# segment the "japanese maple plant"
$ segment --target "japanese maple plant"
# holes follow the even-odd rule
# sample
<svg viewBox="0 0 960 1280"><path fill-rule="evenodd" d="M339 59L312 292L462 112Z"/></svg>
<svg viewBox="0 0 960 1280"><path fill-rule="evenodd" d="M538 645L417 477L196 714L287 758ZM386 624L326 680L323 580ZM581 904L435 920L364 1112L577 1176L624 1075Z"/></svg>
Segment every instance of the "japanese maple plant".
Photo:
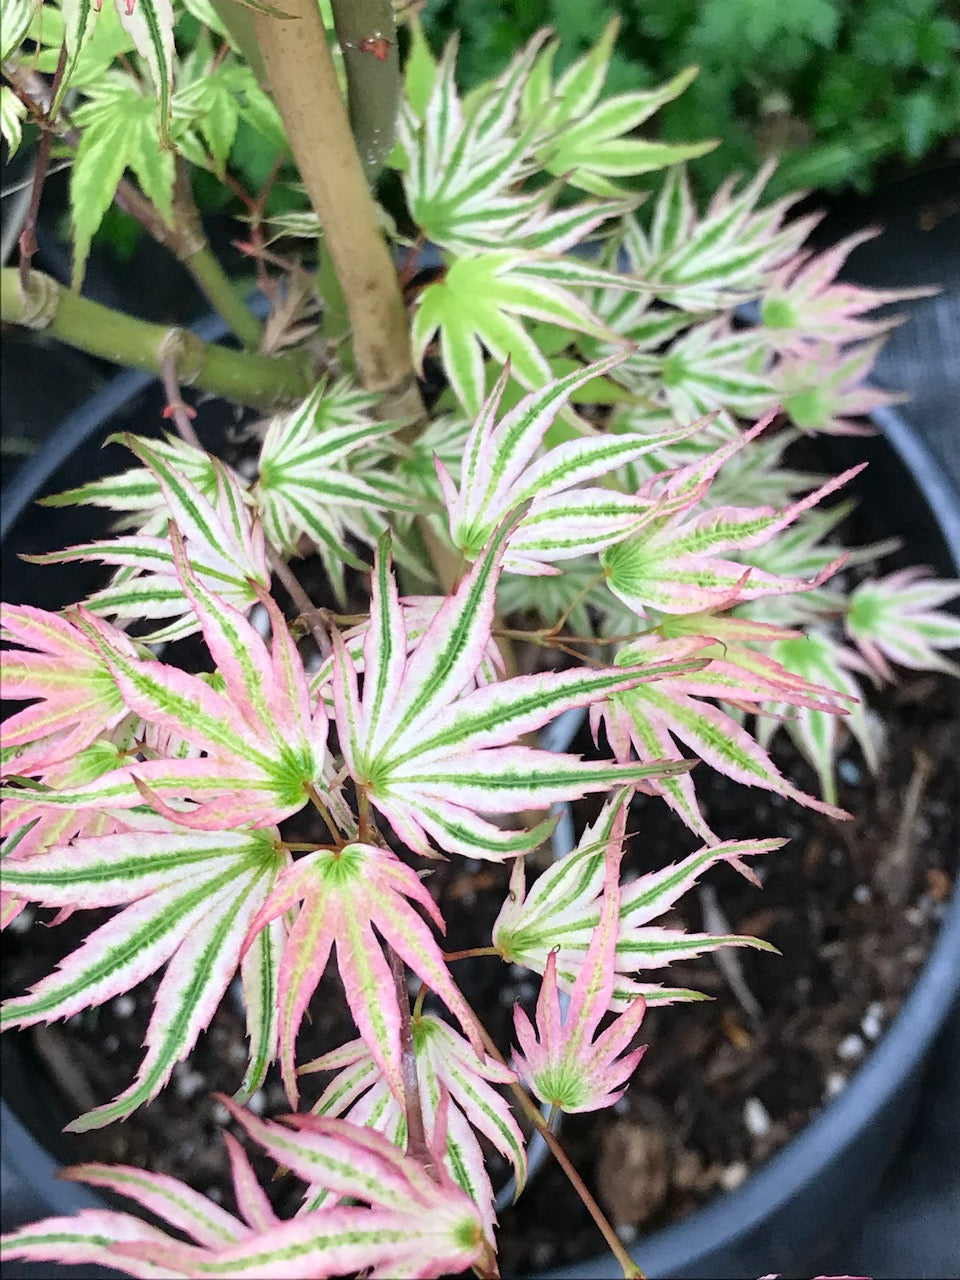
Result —
<svg viewBox="0 0 960 1280"><path fill-rule="evenodd" d="M2 1006L3 1026L20 1028L98 1007L161 971L140 1069L120 1095L73 1121L75 1131L121 1122L162 1091L230 992L242 988L250 1062L226 1108L235 1212L164 1174L87 1163L65 1174L139 1203L153 1221L104 1208L23 1228L5 1237L6 1257L104 1263L135 1276L497 1275L496 1216L487 1156L499 1151L523 1191L528 1137L539 1130L578 1187L627 1276L641 1274L566 1160L554 1114L611 1107L640 1063L643 1010L698 994L648 979L673 960L761 939L687 932L659 920L710 867L775 857L781 839L720 840L699 805L694 762L841 820L831 766L840 734L852 733L873 762L863 685L893 680L895 666L947 670L960 625L943 607L959 589L912 569L875 580L848 570L888 549L846 550L833 535L851 505L833 500L859 468L827 480L801 472L784 454L802 433L846 433L889 396L863 385L889 320L870 312L899 298L835 282L856 237L817 257L802 248L814 220L761 200L768 172L695 200L683 164L714 144L651 140L644 123L691 82L693 68L656 88L602 96L616 30L560 73L549 31L537 35L496 79L460 97L454 43L435 59L408 8L399 38L390 0L276 0L130 0L100 9L92 0L4 0L2 129L12 151L29 123L40 135L19 267L2 271L2 319L164 377L171 431L123 437L137 465L49 500L117 512L117 534L41 558L109 565L103 588L59 611L3 606L3 694L20 704L3 727L3 923L33 904L71 913L115 909L56 970ZM237 339L233 348L108 310L79 293L89 246L114 201L178 256ZM497 925L465 951L444 951L445 920L429 874L439 858L506 866ZM250 227L245 245L271 309L263 325L206 244L191 183L198 171L239 195ZM516 1009L516 1045L495 1043L456 982L465 955L543 975L536 1009ZM31 269L37 204L52 156L68 161L75 275L70 289ZM332 963L358 1036L309 1063L297 1055L298 1032ZM672 863L636 879L620 869L649 804L668 804L690 835ZM247 448L218 459L199 447L187 387L247 408ZM241 1137L304 1181L301 1209L282 1221L255 1176ZM589 757L544 749L537 731L578 708L598 747ZM778 732L790 733L820 778L816 797L780 773L767 748ZM598 796L566 856L543 860L560 804ZM277 161L258 190L237 177L239 139L258 138ZM269 1119L246 1107L277 1063L291 1114ZM330 1073L318 1103L298 1111L304 1073ZM208 652L199 672L176 664L190 635ZM314 840L291 839L289 818L314 810Z"/></svg>

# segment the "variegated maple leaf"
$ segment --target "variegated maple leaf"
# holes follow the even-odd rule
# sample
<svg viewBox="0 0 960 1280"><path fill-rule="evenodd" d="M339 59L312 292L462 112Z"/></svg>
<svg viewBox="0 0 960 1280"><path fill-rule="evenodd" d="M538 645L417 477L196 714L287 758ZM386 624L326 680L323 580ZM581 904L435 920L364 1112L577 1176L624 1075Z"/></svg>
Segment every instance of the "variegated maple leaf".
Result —
<svg viewBox="0 0 960 1280"><path fill-rule="evenodd" d="M215 483L215 495L210 499L179 470L169 450L157 449L152 443L128 434L123 440L145 465L162 494L167 519L174 523L187 543L191 567L198 580L235 608L246 611L259 600L259 592L271 586L263 533L259 521L252 516L236 478L216 458L209 457ZM98 561L120 567L109 586L94 593L84 603L90 611L126 624L139 620L173 619L143 637L153 642L186 636L198 630L198 623L176 567L170 537L161 532L123 535L32 558L37 563ZM121 488L129 493L129 480Z"/></svg>
<svg viewBox="0 0 960 1280"><path fill-rule="evenodd" d="M38 806L128 809L141 805L146 794L155 810L183 826L216 831L238 824L268 826L299 810L318 788L332 805L339 803L328 789L327 718L322 706L310 695L302 663L282 614L268 594L259 594L273 629L270 650L244 615L208 590L189 566L176 526L171 527L174 565L181 588L196 617L224 685L221 693L201 678L156 661L143 660L123 633L79 609L74 619L98 649L129 711L205 753L202 758L150 759L112 771L83 787L38 791L31 797ZM7 788L6 793L22 799L22 793ZM180 808L171 809L168 800L182 803Z"/></svg>
<svg viewBox="0 0 960 1280"><path fill-rule="evenodd" d="M412 652L435 619L446 600L447 596L412 596L400 598L400 604L403 611L408 653ZM472 679L465 684L463 692L499 681L505 674L505 661L495 636L490 635L485 653ZM370 618L365 619L341 634L345 649L358 675L364 672L364 652L365 640L370 628ZM320 695L328 709L333 713L333 693L332 682L334 663L332 656L325 660L311 677L311 691Z"/></svg>
<svg viewBox="0 0 960 1280"><path fill-rule="evenodd" d="M420 114L407 98L401 105L398 140L403 157L403 179L408 206L419 227L434 242L460 253L509 242L512 235L527 223L545 203L542 191L522 196L516 189L520 180L529 174L530 165L524 138L514 129L518 96L537 47L532 44L515 58L495 89L470 111L465 111L454 80L457 43L451 39L434 71L432 88Z"/></svg>
<svg viewBox="0 0 960 1280"><path fill-rule="evenodd" d="M556 190L542 185L523 191L522 182L539 166L532 153L529 128L518 120L518 104L535 58L548 33L542 30L517 54L502 74L461 100L453 78L457 43L451 40L433 74L431 87L421 110L407 98L401 105L398 136L405 192L410 213L427 239L459 255L506 247L561 251L585 240L600 223L634 205L636 199L584 203L557 209L551 208Z"/></svg>
<svg viewBox="0 0 960 1280"><path fill-rule="evenodd" d="M903 400L903 396L866 383L882 343L879 339L842 347L826 342L808 345L804 352L789 352L778 365L774 375L778 400L794 424L803 431L840 435L868 435L872 429L863 425L862 419L879 408Z"/></svg>
<svg viewBox="0 0 960 1280"><path fill-rule="evenodd" d="M514 1007L515 1029L521 1052L515 1056L517 1070L541 1101L567 1112L593 1111L613 1105L621 1096L645 1049L641 1048L625 1054L640 1025L647 1005L641 995L596 1039L599 1026L610 1006L616 983L616 959L621 901L619 874L623 851L622 842L611 841L604 852L604 879L599 920L577 976L565 1012L561 1001L557 975L557 951L553 948L548 954L536 1010L536 1032L519 1004Z"/></svg>
<svg viewBox="0 0 960 1280"><path fill-rule="evenodd" d="M18 796L8 795L0 801L0 833L3 837L0 858L14 862L25 861L56 846L62 846L78 836L96 836L109 834L123 824L118 815L110 811L101 812L94 809L38 809L33 800L34 790L25 787ZM98 740L63 763L51 766L43 772L45 785L57 788L81 786L118 765L121 759L121 748L110 740ZM28 903L14 891L0 889L0 929L6 928ZM61 918L70 913L68 908L63 908Z"/></svg>
<svg viewBox="0 0 960 1280"><path fill-rule="evenodd" d="M623 248L627 255L628 269L670 305L692 312L713 312L753 299L761 290L767 273L800 248L818 217L798 218L783 226L785 214L797 197L792 195L758 209L757 204L773 170L774 163L769 161L739 193L735 192L735 176L718 188L703 216L698 216L684 165L669 168L655 207L649 232L645 232L634 218L626 221Z"/></svg>
<svg viewBox="0 0 960 1280"><path fill-rule="evenodd" d="M769 339L778 350L802 353L812 345L825 341L842 346L883 334L901 322L902 317L891 315L869 319L866 314L882 306L932 295L936 289L878 290L848 282L838 282L836 277L851 253L861 244L879 235L881 230L872 226L850 235L823 252L799 251L765 275L761 299L761 318Z"/></svg>
<svg viewBox="0 0 960 1280"><path fill-rule="evenodd" d="M446 600L412 652L407 640L404 615L390 564L388 539L381 542L374 565L370 626L364 642L364 683L361 697L356 669L339 635L334 635L334 698L339 742L347 770L359 790L361 820L371 804L411 849L431 855L430 836L444 850L492 860L535 848L553 825L550 819L530 831L501 829L479 814L512 814L524 808L542 809L557 801L662 774L661 765L617 765L608 761L592 762L514 744L519 736L541 727L568 707L585 706L615 690L662 673L580 668L504 680L461 696L485 657L492 629L497 578L512 526L505 521L455 593ZM689 766L672 762L666 771L682 771Z"/></svg>
<svg viewBox="0 0 960 1280"><path fill-rule="evenodd" d="M32 703L4 721L2 758L5 773L40 774L58 764L69 762L105 732L117 726L129 713L109 668L95 644L78 627L60 615L37 608L4 604L0 610L0 638L8 644L26 647L3 649L0 667L0 695L5 700L20 700Z"/></svg>
<svg viewBox="0 0 960 1280"><path fill-rule="evenodd" d="M876 681L891 681L895 678L890 662L914 670L940 670L960 677L960 666L942 656L939 651L960 649L960 617L937 607L960 597L960 584L955 581L934 579L923 568L911 568L893 573L879 580L864 582L852 592L848 602L845 623L847 633L862 653Z"/></svg>
<svg viewBox="0 0 960 1280"><path fill-rule="evenodd" d="M134 1082L112 1102L88 1113L68 1127L83 1131L123 1118L156 1094L208 1024L236 972L249 927L289 856L279 849L277 830L198 832L178 830L171 823L155 818L115 834L81 838L21 861L6 859L0 867L1 888L32 902L71 910L123 906L123 910L89 934L81 946L63 961L57 971L35 984L27 995L6 1000L0 1010L0 1024L7 1028L64 1018L130 990L165 964L145 1042L147 1051ZM252 1029L252 1049L259 1055L264 1029Z"/></svg>
<svg viewBox="0 0 960 1280"><path fill-rule="evenodd" d="M553 61L560 42L555 39L541 52L523 88L521 120L531 135L531 146L542 168L574 187L600 196L620 198L633 194L615 181L659 170L712 151L717 142L680 143L648 140L636 136L636 131L660 107L680 95L697 74L692 66L656 88L600 98L608 72L620 21L612 19L596 45L553 82ZM534 38L540 42L546 32Z"/></svg>
<svg viewBox="0 0 960 1280"><path fill-rule="evenodd" d="M702 670L663 678L616 694L589 710L595 736L602 721L616 759L629 760L632 747L639 759L682 758L674 740L682 742L706 764L738 782L768 789L835 818L849 817L845 812L803 793L781 774L768 754L742 725L709 699L719 699L748 710L775 700L784 709L802 707L833 716L847 714L846 702L834 690L810 683L768 658L743 646L731 650L727 639L721 647L713 642L709 618L691 622L692 633L683 639L664 640L652 635L621 648L615 661L636 667L647 657L659 664L693 655L710 658ZM648 781L643 789L662 796L692 830L710 845L718 841L700 811L692 775Z"/></svg>
<svg viewBox="0 0 960 1280"><path fill-rule="evenodd" d="M261 514L265 534L275 549L288 556L299 554L302 537L309 538L318 550L332 584L342 600L344 564L366 568L347 545L351 536L374 545L383 529L383 511L416 511L408 489L383 468L384 444L400 425L393 421L376 422L371 415L378 397L358 390L344 380L329 388L323 379L297 409L274 416L267 429L259 455L259 476L249 496Z"/></svg>
<svg viewBox="0 0 960 1280"><path fill-rule="evenodd" d="M421 1103L427 1130L433 1129L444 1093L449 1093L449 1109L445 1135L445 1163L451 1176L479 1207L489 1237L495 1224L494 1196L477 1130L512 1164L518 1188L522 1189L527 1174L524 1138L505 1099L491 1086L516 1081L515 1073L491 1058L482 1059L465 1039L435 1015L414 1013L411 1027ZM316 1114L342 1116L356 1124L370 1125L403 1149L406 1141L406 1118L363 1040L354 1041L302 1067L300 1072L338 1071L313 1109ZM305 1203L313 1208L327 1202L328 1194L318 1187L309 1189Z"/></svg>
<svg viewBox="0 0 960 1280"><path fill-rule="evenodd" d="M641 523L649 504L640 498L608 488L586 487L587 483L638 459L654 447L689 434L690 428L673 431L666 440L611 434L565 441L540 455L541 442L575 389L620 364L620 355L581 368L528 394L498 422L497 411L511 371L508 364L486 401L466 443L459 487L445 465L437 460L437 471L445 501L452 543L472 562L488 544L497 526L522 508L526 508L511 534L504 559L505 571L533 575L560 572L552 565L612 546Z"/></svg>
<svg viewBox="0 0 960 1280"><path fill-rule="evenodd" d="M288 1280L293 1274L322 1278L362 1272L373 1277L401 1276L438 1277L489 1261L493 1254L476 1207L442 1169L431 1179L422 1166L373 1131L337 1120L308 1116L288 1116L285 1125L257 1120L222 1098L235 1120L283 1166L311 1183L321 1182L336 1194L337 1204L283 1221L275 1216L238 1141L226 1133L239 1218L172 1177L125 1166L81 1165L65 1175L130 1199L193 1241L188 1243L129 1214L110 1210L85 1210L74 1216L49 1219L6 1235L0 1242L4 1258L106 1265L135 1277L166 1277L185 1280L200 1275ZM441 1106L433 1145L441 1137L446 1107Z"/></svg>
<svg viewBox="0 0 960 1280"><path fill-rule="evenodd" d="M526 889L523 858L517 860L511 875L510 891L494 926L492 944L505 960L544 974L550 953L556 953L556 977L561 990L572 991L599 922L608 852L621 850L625 836L628 793L624 791L605 805L596 822L584 832L576 847L546 870ZM783 845L783 839L729 841L701 848L675 864L642 876L622 887L614 962L616 977L608 1008L624 1012L641 995L649 1005L704 998L696 992L637 981L627 975L732 945L772 950L768 944L753 937L708 935L652 926L648 923L669 910L709 867L765 853Z"/></svg>
<svg viewBox="0 0 960 1280"><path fill-rule="evenodd" d="M687 423L705 414L719 414L722 421L730 422L734 418L754 418L773 409L778 401L778 383L767 354L765 341L757 331L735 327L727 316L692 323L664 349L637 352L625 362L617 378L638 395L669 410L675 423ZM641 335L646 335L647 325L641 321Z"/></svg>
<svg viewBox="0 0 960 1280"><path fill-rule="evenodd" d="M767 596L800 591L816 585L839 567L837 561L829 565L811 582L782 578L728 558L722 553L743 553L763 545L830 493L850 481L865 464L847 470L780 512L773 507L712 507L689 515L689 509L702 497L720 466L766 427L771 420L769 415L744 435L716 449L712 454L660 480L652 479L645 488L665 503L662 515L654 503L642 531L601 553L608 588L625 604L643 616L651 607L669 614L701 612Z"/></svg>
<svg viewBox="0 0 960 1280"><path fill-rule="evenodd" d="M321 849L298 860L280 876L274 889L249 927L252 940L263 926L303 902L284 949L279 975L280 1055L283 1078L292 1105L298 1098L294 1060L295 1040L306 1009L336 943L338 969L353 1018L395 1097L402 1100L401 1017L391 968L373 928L458 1017L478 1052L482 1047L476 1022L451 978L435 938L411 903L420 905L439 929L444 930L444 919L417 874L389 850L358 841L337 849Z"/></svg>
<svg viewBox="0 0 960 1280"><path fill-rule="evenodd" d="M137 530L146 534L159 535L164 533L168 525L169 512L159 480L154 472L142 465L117 474L100 477L81 486L39 499L39 505L53 507L89 505L119 513L115 528ZM172 467L210 502L215 501L217 490L217 471L211 454L174 436L166 436L156 439L130 435L113 435L105 443L126 443L130 440L149 449L152 455Z"/></svg>
<svg viewBox="0 0 960 1280"><path fill-rule="evenodd" d="M868 768L876 773L879 763L875 738L866 715L862 688L852 672L870 674L870 668L858 652L836 641L821 628L811 628L798 636L777 641L772 647L770 656L786 670L804 680L831 687L846 700L847 713L841 722L836 715L812 706L790 707L784 699L778 699L764 705L756 727L757 740L765 747L782 725L800 751L817 771L822 796L830 804L836 804L837 792L834 768L840 737L841 723L851 732L863 751Z"/></svg>

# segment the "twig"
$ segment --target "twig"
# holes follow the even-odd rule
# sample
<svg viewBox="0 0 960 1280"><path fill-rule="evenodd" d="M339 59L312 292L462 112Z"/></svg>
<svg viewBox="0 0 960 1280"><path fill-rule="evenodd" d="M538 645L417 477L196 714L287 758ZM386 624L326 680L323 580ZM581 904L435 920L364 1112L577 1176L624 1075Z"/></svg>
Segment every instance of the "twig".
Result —
<svg viewBox="0 0 960 1280"><path fill-rule="evenodd" d="M411 1015L404 963L388 943L386 949L393 976L401 1018L400 1036L401 1050L401 1062L407 1129L407 1153L420 1162L432 1177L436 1172L434 1158L426 1139L412 1031Z"/></svg>
<svg viewBox="0 0 960 1280"><path fill-rule="evenodd" d="M914 828L924 793L934 768L932 759L920 750L914 754L914 768L904 796L895 837L882 852L876 874L876 879L884 895L890 904L902 908L907 898L914 845Z"/></svg>
<svg viewBox="0 0 960 1280"><path fill-rule="evenodd" d="M307 621L314 640L323 659L329 657L332 651L329 633L323 624L321 611L314 606L290 568L276 549L267 543L267 555L271 568L286 590L299 613Z"/></svg>
<svg viewBox="0 0 960 1280"><path fill-rule="evenodd" d="M161 375L167 402L164 412L164 418L172 418L178 433L185 442L198 449L203 448L190 420L196 412L182 400L179 382L176 371L176 355L170 350L161 359Z"/></svg>
<svg viewBox="0 0 960 1280"><path fill-rule="evenodd" d="M21 287L25 293L28 287L32 257L37 250L36 229L40 203L49 165L54 135L52 122L48 120L43 123L33 173L33 181L30 200L25 221L19 237L20 257L19 267ZM67 48L65 41L61 47L56 70L51 88L51 100L55 97L66 68Z"/></svg>

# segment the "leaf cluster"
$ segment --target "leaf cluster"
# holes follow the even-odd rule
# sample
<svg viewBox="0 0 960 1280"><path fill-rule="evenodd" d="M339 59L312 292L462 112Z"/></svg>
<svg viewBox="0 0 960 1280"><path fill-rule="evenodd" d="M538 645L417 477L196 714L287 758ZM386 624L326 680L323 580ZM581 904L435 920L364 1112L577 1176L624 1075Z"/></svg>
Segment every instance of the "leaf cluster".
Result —
<svg viewBox="0 0 960 1280"><path fill-rule="evenodd" d="M569 61L594 42L596 30L615 14L623 24L610 84L617 88L652 85L679 66L697 63L700 75L685 95L662 110L662 138L669 141L687 136L699 121L708 120L724 146L694 163L698 185L709 191L733 172L754 169L767 155L778 157L777 191L808 187L869 189L891 161L915 165L956 132L960 122L960 22L955 6L942 0L803 0L781 7L762 0L712 0L661 5L653 0L629 0L615 5L606 0L575 4L562 0L499 0L493 5L474 0L440 0L425 9L427 29L436 41L460 31L462 76L468 86L498 71L517 42L545 24L554 28L561 40L561 61Z"/></svg>
<svg viewBox="0 0 960 1280"><path fill-rule="evenodd" d="M892 397L863 383L892 319L875 308L917 295L847 286L837 278L859 235L818 256L803 247L812 219L790 219L790 198L763 202L772 167L697 199L687 168L712 144L650 137L647 123L690 88L688 71L641 89L619 86L614 22L566 68L548 31L534 32L501 73L463 93L454 41L435 58L414 18L392 165L406 204L389 237L406 251L401 367L443 370L448 385L433 410L360 384L360 324L348 329L329 259L320 257L325 310L317 339L303 267L275 253L290 288L262 276L275 305L256 358L268 364L292 344L316 360L308 394L245 429L230 463L200 447L177 381L202 377L167 333L161 360L177 437L124 436L136 465L48 500L101 507L118 519L112 535L33 559L109 566L105 584L57 612L3 605L3 696L21 704L6 723L0 798L2 923L32 904L70 912L110 911L58 968L3 1004L0 1021L13 1028L75 1016L159 973L139 1071L122 1093L72 1122L80 1130L120 1121L159 1094L238 982L247 1019L248 1063L227 1110L237 1216L162 1175L86 1165L72 1175L131 1198L190 1242L111 1210L37 1224L5 1239L10 1257L105 1262L135 1275L439 1275L467 1267L495 1276L495 1196L486 1158L491 1143L524 1185L528 1139L502 1090L556 1143L536 1104L571 1113L613 1106L642 1059L635 1041L647 1007L701 998L660 971L675 961L733 946L772 950L758 938L684 931L668 913L719 863L758 883L751 860L776 854L780 839L720 840L697 792L694 763L842 821L833 776L840 741L853 735L871 769L880 763L863 705L865 683L893 680L894 666L951 671L960 625L946 609L960 589L913 569L854 583L838 571L890 548L846 549L837 494L861 468L824 478L796 468L789 449L801 433L857 433L859 416ZM194 40L180 39L163 0L138 0L136 20L70 0L15 11L15 37L43 74L68 67L69 115L50 114L71 157L77 273L114 192L148 203L160 223L184 231L183 166L231 181L244 123L287 153L286 127L210 8L189 0ZM447 919L429 870L440 859L510 869L494 928L463 953L443 950ZM495 1045L458 984L456 964L465 958L539 976L536 1010L515 1010L516 1045ZM751 6L749 40L783 42L782 56L834 36L827 0L788 16ZM357 1037L299 1063L298 1036L335 972ZM687 830L672 860L634 879L627 870L646 806L663 802ZM254 1177L239 1132L305 1183L299 1212L280 1222ZM271 1069L297 1109L304 1074L332 1073L314 1106L278 1120L255 1115ZM775 733L789 732L818 773L818 796L780 772L769 749ZM538 736L571 714L591 727L593 752L548 751ZM558 808L594 795L600 815L561 846ZM311 601L296 576L300 558L315 558L327 596ZM316 240L321 214L311 210L274 228ZM706 4L698 26L721 42L728 18ZM251 232L264 255L267 203L251 200ZM202 649L201 673L179 664L184 637ZM383 32L357 53L390 56Z"/></svg>

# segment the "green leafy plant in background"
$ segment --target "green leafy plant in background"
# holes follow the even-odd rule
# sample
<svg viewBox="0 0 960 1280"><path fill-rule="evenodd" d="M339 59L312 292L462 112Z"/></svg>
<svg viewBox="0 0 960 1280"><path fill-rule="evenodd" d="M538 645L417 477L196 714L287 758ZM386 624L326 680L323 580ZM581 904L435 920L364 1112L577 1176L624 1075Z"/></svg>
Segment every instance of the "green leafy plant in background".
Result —
<svg viewBox="0 0 960 1280"><path fill-rule="evenodd" d="M707 822L686 751L714 770L842 821L832 778L842 722L877 762L863 715L864 681L889 682L894 666L955 671L943 653L960 645L960 621L944 610L960 588L911 570L853 581L837 572L890 548L845 549L832 535L850 504L823 506L860 468L824 480L791 467L785 453L801 432L848 433L888 395L862 385L890 319L873 310L901 298L835 283L855 237L817 258L802 248L812 219L788 220L790 200L762 203L771 168L698 201L686 170L714 144L648 137L649 120L690 92L691 72L618 92L613 29L564 70L548 31L534 33L497 76L462 92L453 42L436 59L412 16L402 83L390 4L335 4L329 30L312 0L246 6L142 0L98 13L86 0L11 0L5 13L3 130L14 149L27 119L42 133L19 266L2 272L2 319L162 376L175 435L124 435L136 465L46 501L99 507L117 517L116 532L33 560L107 565L107 584L56 613L17 603L3 606L3 695L21 704L3 727L3 923L33 904L70 913L111 910L57 969L3 1004L2 1024L19 1028L92 1010L160 971L139 1071L120 1094L71 1122L77 1131L123 1121L166 1086L239 976L250 1048L226 1132L238 1217L165 1174L84 1164L67 1175L133 1200L193 1243L110 1209L20 1228L3 1241L7 1257L105 1263L134 1275L497 1275L494 1195L482 1139L505 1156L522 1190L528 1164L520 1112L561 1161L627 1276L641 1274L576 1173L538 1105L574 1112L612 1106L642 1059L634 1041L647 1007L700 998L657 973L672 961L736 945L771 950L760 938L683 931L661 919L710 868L725 863L756 882L751 860L775 855L781 839L720 840ZM90 245L112 201L181 259L238 340L233 348L99 307L79 292ZM465 951L444 951L445 919L428 871L438 858L508 867L494 929ZM194 192L196 175L243 193L257 275L271 309L261 325L205 242ZM543 975L535 1016L516 1010L517 1047L495 1043L456 981L465 958ZM70 288L31 269L38 204L53 153L68 161L75 264ZM623 873L638 796L672 807L686 832L672 862L631 881ZM298 1063L298 1034L332 965L358 1036ZM203 450L192 426L197 392L249 409L245 454L228 463ZM306 1184L299 1212L281 1221L254 1176L239 1133ZM557 821L550 807L597 794L600 814L552 866L534 866ZM592 755L545 751L537 733L568 711L581 711L598 744ZM767 748L777 732L791 732L821 781L815 796L781 773ZM244 1108L276 1069L292 1112L279 1123ZM377 205L369 184L382 165L392 170L397 219ZM249 131L275 148L269 170L250 186ZM326 594L313 601L300 583L300 559L316 559ZM334 1073L312 1109L301 1108L301 1077ZM177 664L186 636L205 651L200 673ZM746 326L737 308L755 299L760 319Z"/></svg>
<svg viewBox="0 0 960 1280"><path fill-rule="evenodd" d="M725 145L692 165L700 191L711 191L733 171L752 171L768 155L779 159L771 190L783 192L805 187L870 189L885 164L917 164L960 130L960 11L951 0L801 0L786 6L759 0L684 0L666 5L654 0L494 0L437 0L424 8L426 29L439 41L459 31L461 74L468 86L499 70L517 43L545 24L556 29L559 65L565 65L594 43L597 30L615 15L622 24L609 78L610 92L646 88L688 64L699 66L699 77L683 96L663 106L657 136L666 141L696 136L706 119Z"/></svg>

